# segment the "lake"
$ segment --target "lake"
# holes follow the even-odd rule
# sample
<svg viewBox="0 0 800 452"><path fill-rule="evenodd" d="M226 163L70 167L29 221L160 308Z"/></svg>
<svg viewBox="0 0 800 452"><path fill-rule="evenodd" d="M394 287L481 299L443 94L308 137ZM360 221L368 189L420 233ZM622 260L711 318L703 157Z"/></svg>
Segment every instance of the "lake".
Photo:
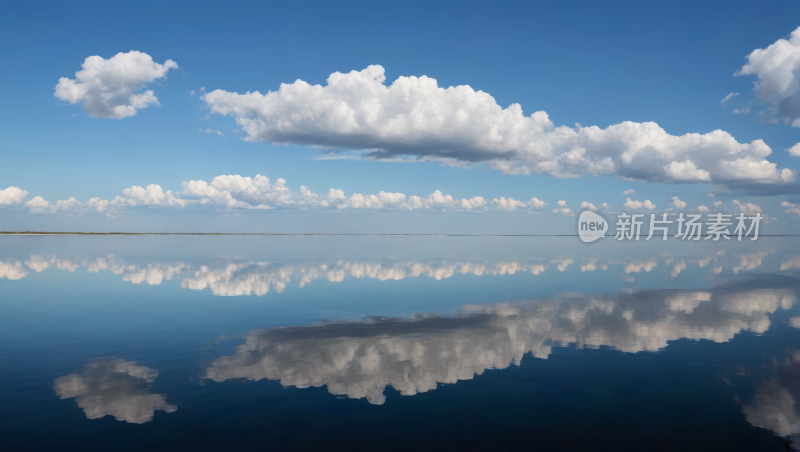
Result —
<svg viewBox="0 0 800 452"><path fill-rule="evenodd" d="M756 241L664 241L618 242L610 238L588 246L572 237L291 236L0 236L0 450L294 450L344 448L355 450L461 449L470 450L744 450L790 450L800 444L800 237L761 237Z"/></svg>

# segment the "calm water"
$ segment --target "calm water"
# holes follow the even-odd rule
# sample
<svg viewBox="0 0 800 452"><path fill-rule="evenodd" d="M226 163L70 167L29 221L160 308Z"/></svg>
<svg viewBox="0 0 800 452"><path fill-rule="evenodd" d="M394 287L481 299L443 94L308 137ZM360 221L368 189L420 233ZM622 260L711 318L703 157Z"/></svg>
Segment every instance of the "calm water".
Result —
<svg viewBox="0 0 800 452"><path fill-rule="evenodd" d="M604 242L588 247L569 237L98 237L0 237L0 450L167 450L414 449L655 450L786 450L800 443L800 238L761 237L757 242Z"/></svg>

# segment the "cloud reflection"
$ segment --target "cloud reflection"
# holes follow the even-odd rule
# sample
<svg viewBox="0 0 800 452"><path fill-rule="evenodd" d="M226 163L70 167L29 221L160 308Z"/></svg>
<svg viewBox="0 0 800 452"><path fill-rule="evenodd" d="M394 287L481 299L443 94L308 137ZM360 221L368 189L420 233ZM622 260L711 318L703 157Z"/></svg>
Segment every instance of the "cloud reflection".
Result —
<svg viewBox="0 0 800 452"><path fill-rule="evenodd" d="M757 427L769 429L779 436L791 439L796 449L800 441L800 351L794 349L782 363L775 362L777 369L776 376L762 379L757 388L754 397L750 400L742 402L742 410L748 422Z"/></svg>
<svg viewBox="0 0 800 452"><path fill-rule="evenodd" d="M526 353L545 360L554 346L575 345L580 348L608 347L625 352L655 351L665 347L669 341L684 338L696 340L728 341L741 331L764 332L770 327L769 314L780 308L789 309L797 302L796 283L783 281L755 282L700 291L682 291L664 290L602 296L569 295L555 299L527 302L468 306L456 317L426 316L410 319L368 319L359 322L331 323L308 327L273 328L253 331L232 355L219 358L205 370L204 378L219 382L231 379L279 380L283 386L309 387L326 385L330 393L355 398L365 398L372 404L385 403L384 388L391 386L405 396L434 390L439 383L453 383L480 375L487 369L504 368L519 362Z"/></svg>
<svg viewBox="0 0 800 452"><path fill-rule="evenodd" d="M157 370L143 366L137 366L135 361L97 359L85 367L83 374L72 374L55 379L54 390L61 399L75 398L79 407L83 409L88 419L98 419L111 414L116 420L139 424L151 421L156 410L162 410L168 413L176 411L178 407L167 403L163 394L152 394L142 387L146 383L152 383L158 375Z"/></svg>

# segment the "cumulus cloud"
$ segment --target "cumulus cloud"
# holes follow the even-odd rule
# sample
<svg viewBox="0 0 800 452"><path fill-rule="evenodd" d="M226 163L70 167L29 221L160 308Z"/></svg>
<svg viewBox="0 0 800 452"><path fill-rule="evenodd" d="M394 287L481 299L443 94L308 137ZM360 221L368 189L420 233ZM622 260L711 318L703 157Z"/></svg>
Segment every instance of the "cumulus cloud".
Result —
<svg viewBox="0 0 800 452"><path fill-rule="evenodd" d="M731 201L736 205L737 205L741 213L748 215L754 215L757 213L763 213L759 206L752 203L744 203L737 200Z"/></svg>
<svg viewBox="0 0 800 452"><path fill-rule="evenodd" d="M104 213L110 217L117 211L109 208L109 201L98 197L92 198L86 203L79 202L73 197L63 200L59 200L53 204L39 196L36 196L24 204L24 207L30 210L30 212L35 214L42 213L55 213L59 211L67 211L73 214L82 214L90 210L94 210L100 213Z"/></svg>
<svg viewBox="0 0 800 452"><path fill-rule="evenodd" d="M623 191L622 194L627 196L630 195L635 194L635 190L633 189L630 189Z"/></svg>
<svg viewBox="0 0 800 452"><path fill-rule="evenodd" d="M146 187L134 186L123 190L123 196L117 196L111 201L93 197L86 203L81 203L72 198L52 205L40 197L28 201L25 206L35 213L68 210L82 213L91 209L111 217L127 207L156 207L217 206L229 209L266 210L278 208L327 210L360 209L390 211L486 211L489 204L486 199L480 196L459 199L438 190L425 197L400 193L382 192L375 194L352 193L349 197L342 190L330 188L326 194L314 193L308 186L300 186L300 191L294 192L286 186L286 181L280 178L273 182L267 177L259 174L254 177L235 175L223 175L215 177L210 183L203 180L191 180L182 182L183 191L164 190L159 184L151 184ZM509 198L497 198L491 203L502 210L512 210L523 207L538 209L547 204L534 197L527 203Z"/></svg>
<svg viewBox="0 0 800 452"><path fill-rule="evenodd" d="M312 85L300 80L263 95L258 91L241 94L216 89L201 97L213 113L233 116L250 141L316 146L328 150L362 150L366 157L383 159L410 156L423 160L436 160L458 166L482 161L507 174L541 173L559 177L576 177L583 174L606 175L663 183L741 183L745 182L778 183L793 181L794 173L765 159L772 151L761 139L739 144L729 133L719 130L704 134L671 135L654 123L625 122L602 129L596 126L556 127L543 110L526 117L518 103L503 109L490 94L464 86L441 88L435 79L424 76L401 77L387 87L383 67L374 65L360 71L330 74L326 86Z"/></svg>
<svg viewBox="0 0 800 452"><path fill-rule="evenodd" d="M540 209L544 207L547 203L538 199L539 198L533 197L528 201L528 205L531 207L536 209Z"/></svg>
<svg viewBox="0 0 800 452"><path fill-rule="evenodd" d="M791 155L796 156L800 156L800 143L798 143L796 144L788 149L787 148L787 152Z"/></svg>
<svg viewBox="0 0 800 452"><path fill-rule="evenodd" d="M656 205L652 203L648 200L643 201L645 202L631 200L629 197L623 205L626 209L633 210L648 210L652 211L652 210L656 209Z"/></svg>
<svg viewBox="0 0 800 452"><path fill-rule="evenodd" d="M764 333L771 325L769 314L779 309L791 309L797 298L796 287L776 287L769 283L743 285L732 291L727 288L696 291L664 290L602 296L569 295L550 300L465 306L461 314L453 317L421 316L411 319L370 319L364 322L330 323L308 327L273 328L251 332L232 355L219 358L205 369L203 377L218 382L236 379L280 381L281 385L301 388L327 386L329 393L364 399L373 404L385 404L384 390L389 385L406 397L436 389L440 383L450 384L471 379L489 369L504 368L519 362L527 352L540 359L547 359L553 347L573 344L579 349L605 346L625 352L656 351L667 347L669 342L682 338L726 342L742 331Z"/></svg>
<svg viewBox="0 0 800 452"><path fill-rule="evenodd" d="M30 193L17 187L10 186L4 190L0 190L0 206L17 205L21 204L24 198Z"/></svg>
<svg viewBox="0 0 800 452"><path fill-rule="evenodd" d="M501 197L500 199L496 198L491 201L499 208L504 210L511 211L515 210L526 205L524 202L516 200L512 198L507 198Z"/></svg>
<svg viewBox="0 0 800 452"><path fill-rule="evenodd" d="M680 210L686 207L687 203L683 201L682 201L677 197L671 197L670 199L675 207L676 207Z"/></svg>
<svg viewBox="0 0 800 452"><path fill-rule="evenodd" d="M754 75L759 79L754 83L754 90L758 98L771 104L771 108L765 113L765 119L773 121L781 119L787 124L796 127L800 127L800 94L798 94L800 69L800 26L791 33L790 39L780 39L766 48L753 50L747 57L748 62L733 75L737 76Z"/></svg>
<svg viewBox="0 0 800 452"><path fill-rule="evenodd" d="M800 204L794 204L787 201L783 201L780 205L787 208L784 212L784 213L797 216L800 216Z"/></svg>
<svg viewBox="0 0 800 452"><path fill-rule="evenodd" d="M141 424L151 421L155 411L162 410L168 413L176 411L178 407L167 403L164 395L150 393L145 387L147 383L152 383L158 375L157 370L143 366L137 366L135 361L97 359L85 367L83 374L72 374L55 379L54 390L61 399L75 398L79 406L85 413L88 419L99 419L109 415L113 416L116 420L130 423Z"/></svg>
<svg viewBox="0 0 800 452"><path fill-rule="evenodd" d="M591 203L585 201L581 203L580 208L582 209L586 209L594 212L600 210L600 209L604 210L608 210L608 206L607 203L602 203L599 207Z"/></svg>
<svg viewBox="0 0 800 452"><path fill-rule="evenodd" d="M161 105L152 90L140 91L145 85L166 77L167 73L170 69L177 69L178 65L173 61L168 59L163 65L153 61L150 55L136 51L125 53L121 52L107 60L97 55L88 57L82 65L83 69L75 73L76 79L60 78L55 90L56 97L71 104L81 103L87 114L94 118L106 118L119 119L134 116L138 110L153 105Z"/></svg>
<svg viewBox="0 0 800 452"><path fill-rule="evenodd" d="M26 202L23 206L29 209L31 213L41 213L49 211L49 202L45 200L40 196L37 196L32 199Z"/></svg>

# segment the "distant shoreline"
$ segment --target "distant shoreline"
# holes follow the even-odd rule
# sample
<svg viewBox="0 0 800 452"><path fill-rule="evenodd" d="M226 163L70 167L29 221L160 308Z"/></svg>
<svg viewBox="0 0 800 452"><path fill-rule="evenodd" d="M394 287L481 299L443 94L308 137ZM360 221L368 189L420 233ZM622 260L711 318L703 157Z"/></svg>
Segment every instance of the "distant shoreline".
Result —
<svg viewBox="0 0 800 452"><path fill-rule="evenodd" d="M432 237L577 237L577 234L417 234L411 233L407 234L395 233L287 233L193 233L189 232L169 233L168 232L156 233L112 232L48 232L26 231L19 232L7 231L0 231L0 235L65 235L98 236L409 236ZM795 235L760 235L760 237L800 237L800 233Z"/></svg>

